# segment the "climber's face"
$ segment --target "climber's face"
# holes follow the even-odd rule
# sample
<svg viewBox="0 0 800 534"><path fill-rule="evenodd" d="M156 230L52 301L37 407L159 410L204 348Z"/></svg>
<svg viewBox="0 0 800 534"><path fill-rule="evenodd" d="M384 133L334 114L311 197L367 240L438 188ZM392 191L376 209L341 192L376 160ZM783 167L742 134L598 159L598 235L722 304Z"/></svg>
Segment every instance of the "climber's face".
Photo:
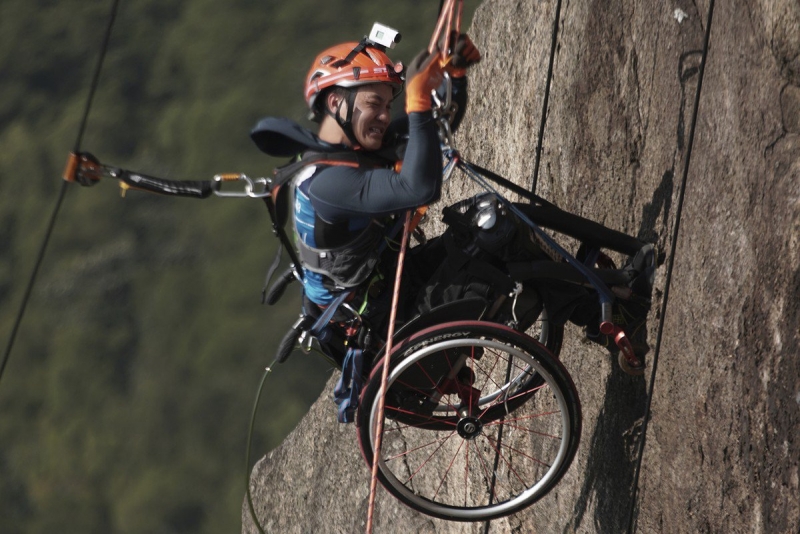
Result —
<svg viewBox="0 0 800 534"><path fill-rule="evenodd" d="M391 106L393 98L393 91L391 86L386 84L370 84L358 88L355 97L351 122L354 137L358 144L365 150L376 150L381 148L384 136L391 120ZM333 110L338 108L339 116L342 120L346 119L348 102L342 96L334 94L329 97L333 99L329 104ZM345 136L344 144L350 144Z"/></svg>
<svg viewBox="0 0 800 534"><path fill-rule="evenodd" d="M356 96L352 121L354 135L361 146L367 150L376 150L381 147L384 135L391 120L391 105L393 98L393 92L391 86L384 84L374 84L360 88Z"/></svg>

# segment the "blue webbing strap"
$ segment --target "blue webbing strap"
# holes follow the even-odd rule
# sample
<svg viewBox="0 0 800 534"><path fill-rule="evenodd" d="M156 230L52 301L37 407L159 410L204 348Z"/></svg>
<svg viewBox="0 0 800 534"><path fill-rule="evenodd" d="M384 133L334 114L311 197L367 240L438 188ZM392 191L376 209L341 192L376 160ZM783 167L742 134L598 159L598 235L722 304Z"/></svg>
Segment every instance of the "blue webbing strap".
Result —
<svg viewBox="0 0 800 534"><path fill-rule="evenodd" d="M354 422L359 402L359 396L363 383L362 379L363 353L362 349L350 347L347 352L343 364L341 377L334 389L334 400L338 407L338 419L339 423L350 423Z"/></svg>
<svg viewBox="0 0 800 534"><path fill-rule="evenodd" d="M342 367L342 374L334 389L334 401L338 407L338 414L337 418L340 423L354 423L360 393L363 383L362 377L363 359L363 350L351 347L347 351ZM328 326L333 316L340 306L351 293L347 291L337 296L335 300L326 308L311 328L311 333L322 342L327 338Z"/></svg>
<svg viewBox="0 0 800 534"><path fill-rule="evenodd" d="M325 331L333 316L345 299L350 295L351 291L345 291L338 295L325 309L313 325L310 330L314 337L322 340L321 336L324 336Z"/></svg>

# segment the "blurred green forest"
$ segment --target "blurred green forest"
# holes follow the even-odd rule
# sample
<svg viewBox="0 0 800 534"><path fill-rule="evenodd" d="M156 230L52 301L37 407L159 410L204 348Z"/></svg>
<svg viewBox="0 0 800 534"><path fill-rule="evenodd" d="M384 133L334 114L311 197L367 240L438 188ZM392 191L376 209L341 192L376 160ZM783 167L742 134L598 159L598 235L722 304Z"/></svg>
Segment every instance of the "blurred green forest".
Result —
<svg viewBox="0 0 800 534"><path fill-rule="evenodd" d="M174 199L133 192L122 200L115 182L105 181L90 189L70 185L0 387L0 532L5 534L60 533L215 533L240 531L247 427L257 384L277 345L299 310L297 286L275 308L260 305L260 288L276 245L262 201L251 199ZM262 116L285 115L306 124L301 82L315 54L329 44L362 38L376 20L401 30L404 37L392 57L407 61L429 40L439 3L435 0L373 1L347 0L186 0L122 0L81 148L112 164L172 179L206 179L220 172L244 172L251 176L266 176L277 163L258 151L249 139L249 130ZM5 347L61 185L60 174L75 141L112 0L1 0L0 9L0 333ZM254 460L282 440L314 401L333 370L321 357L297 353L269 377L254 438Z"/></svg>

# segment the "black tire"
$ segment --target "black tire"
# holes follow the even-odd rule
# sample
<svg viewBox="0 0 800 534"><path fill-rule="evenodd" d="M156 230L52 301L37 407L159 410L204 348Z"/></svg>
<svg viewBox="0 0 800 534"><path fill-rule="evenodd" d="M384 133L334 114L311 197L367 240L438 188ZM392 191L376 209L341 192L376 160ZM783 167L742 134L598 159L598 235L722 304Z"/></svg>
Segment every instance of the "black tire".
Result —
<svg viewBox="0 0 800 534"><path fill-rule="evenodd" d="M460 321L434 326L411 336L392 351L387 390L381 453L378 472L379 480L388 491L405 504L432 517L458 521L483 521L512 514L534 503L552 489L569 468L580 441L581 413L577 392L566 370L541 343L522 333L498 324L479 321ZM364 390L357 418L359 442L367 464L372 466L382 366L378 364Z"/></svg>

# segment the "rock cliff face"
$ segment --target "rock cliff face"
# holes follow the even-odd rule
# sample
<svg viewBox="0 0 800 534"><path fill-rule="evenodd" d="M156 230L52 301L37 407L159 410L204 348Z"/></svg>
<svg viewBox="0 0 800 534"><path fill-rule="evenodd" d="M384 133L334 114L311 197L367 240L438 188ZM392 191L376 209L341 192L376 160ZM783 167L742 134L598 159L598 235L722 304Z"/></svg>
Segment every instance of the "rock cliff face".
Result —
<svg viewBox="0 0 800 534"><path fill-rule="evenodd" d="M584 419L582 443L570 471L553 492L526 511L487 525L450 523L419 515L380 491L374 532L476 533L481 532L624 533L632 516L635 532L723 532L796 533L800 527L800 471L800 63L800 4L795 0L735 0L717 2L677 250L670 247L686 154L709 0L663 2L655 0L564 1L537 193L559 206L658 244L667 255L676 255L654 384L652 351L645 377L625 376L602 350L581 340L581 331L568 328L562 358L581 395ZM530 188L556 1L491 0L478 7L470 32L485 58L471 76L471 105L456 142L466 157ZM258 462L251 476L257 512L268 533L350 533L364 531L370 475L359 455L354 428L337 425L329 388L285 443ZM634 497L636 461L647 394L652 387L653 398L638 487ZM648 339L654 347L667 267L660 268ZM467 196L463 181L448 184L444 201ZM243 532L257 532L244 506Z"/></svg>

